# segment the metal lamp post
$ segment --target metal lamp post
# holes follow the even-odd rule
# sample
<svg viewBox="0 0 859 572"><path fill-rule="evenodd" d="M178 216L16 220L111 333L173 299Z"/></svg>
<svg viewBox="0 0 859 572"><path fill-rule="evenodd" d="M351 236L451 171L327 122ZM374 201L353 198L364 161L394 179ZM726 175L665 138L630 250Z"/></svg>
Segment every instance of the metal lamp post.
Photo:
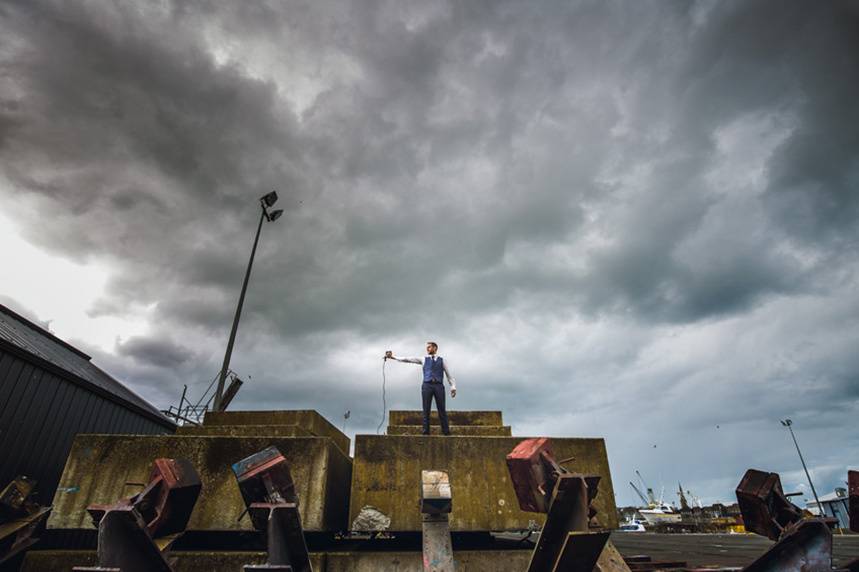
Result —
<svg viewBox="0 0 859 572"><path fill-rule="evenodd" d="M264 220L272 222L278 219L282 214L283 210L276 210L271 212L267 211L278 199L277 193L273 191L260 198L261 214L252 249L236 310L222 368L219 377L213 407L214 411L220 411L226 377L229 370L229 366L243 304L249 280L262 225Z"/></svg>
<svg viewBox="0 0 859 572"><path fill-rule="evenodd" d="M821 511L821 517L823 514L823 508L820 502L811 478L797 442L795 435L792 429L792 422L790 419L780 420L781 424L789 429L791 435L802 464L804 470L816 502L819 511Z"/></svg>

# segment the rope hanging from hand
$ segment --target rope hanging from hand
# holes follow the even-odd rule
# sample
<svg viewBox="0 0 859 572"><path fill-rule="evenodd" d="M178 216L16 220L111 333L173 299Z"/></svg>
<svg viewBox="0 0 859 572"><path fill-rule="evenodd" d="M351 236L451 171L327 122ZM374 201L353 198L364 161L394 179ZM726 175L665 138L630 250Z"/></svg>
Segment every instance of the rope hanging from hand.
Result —
<svg viewBox="0 0 859 572"><path fill-rule="evenodd" d="M380 435L380 430L383 425L385 421L386 411L386 376L385 369L387 358L383 358L382 373L382 403L383 407L381 419L376 431L376 435Z"/></svg>

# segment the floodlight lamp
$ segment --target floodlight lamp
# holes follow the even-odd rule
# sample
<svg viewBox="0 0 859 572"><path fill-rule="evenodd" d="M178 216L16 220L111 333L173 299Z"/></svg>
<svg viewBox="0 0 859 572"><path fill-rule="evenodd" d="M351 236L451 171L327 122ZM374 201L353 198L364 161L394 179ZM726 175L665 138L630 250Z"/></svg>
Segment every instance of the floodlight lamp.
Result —
<svg viewBox="0 0 859 572"><path fill-rule="evenodd" d="M277 192L273 191L260 198L266 207L271 207L278 199Z"/></svg>
<svg viewBox="0 0 859 572"><path fill-rule="evenodd" d="M792 421L790 419L786 419L781 421L780 421L783 426L788 427L792 425Z"/></svg>
<svg viewBox="0 0 859 572"><path fill-rule="evenodd" d="M283 210L279 209L268 214L268 220L271 222L276 220L283 214Z"/></svg>

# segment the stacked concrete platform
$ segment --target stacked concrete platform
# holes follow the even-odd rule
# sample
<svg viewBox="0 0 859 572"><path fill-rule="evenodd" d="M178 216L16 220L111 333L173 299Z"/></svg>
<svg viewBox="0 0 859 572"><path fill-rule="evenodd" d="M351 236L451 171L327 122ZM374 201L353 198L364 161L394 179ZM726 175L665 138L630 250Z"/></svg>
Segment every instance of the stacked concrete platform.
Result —
<svg viewBox="0 0 859 572"><path fill-rule="evenodd" d="M231 469L232 464L269 446L276 446L289 460L301 501L304 529L310 531L343 530L347 525L345 508L351 479L351 460L348 456L349 439L314 411L241 412L208 414L201 427L182 428L178 434L166 436L118 435L78 435L75 439L53 502L53 510L48 522L48 529L77 530L95 530L85 508L91 504L109 504L138 492L147 481L153 460L160 457L188 459L200 475L203 486L188 526L191 531L253 530L248 518L238 519L246 510Z"/></svg>
<svg viewBox="0 0 859 572"><path fill-rule="evenodd" d="M488 532L532 530L541 525L545 515L520 511L506 466L505 457L524 437L513 437L498 411L450 412L452 436L420 436L421 414L417 411L391 411L386 435L356 435L354 459L349 457L350 439L315 411L239 411L207 414L202 426L184 426L174 436L78 435L68 459L48 524L48 536L68 538L70 533L84 533L87 542L73 546L53 544L56 550L31 550L22 569L28 572L45 570L60 571L95 563L95 530L85 508L91 504L110 503L138 492L147 479L152 462L157 457L186 458L197 468L203 487L187 528L187 542L171 551L177 571L238 571L246 564L264 562L264 535L253 530L249 518L241 518L245 507L230 465L267 447L276 446L288 460L300 501L301 520L311 549L313 571L422 571L421 548L413 542L420 537L421 523L418 507L420 472L425 469L448 470L453 490L453 510L450 520L458 571L525 570L531 555L526 543L516 550L493 542ZM602 476L596 504L604 527L617 527L614 497L604 442L594 438L552 438L554 455L572 471ZM388 517L375 529L351 530L356 519L368 506ZM431 427L436 434L439 423L434 415ZM457 543L468 544L468 550L457 550Z"/></svg>
<svg viewBox="0 0 859 572"><path fill-rule="evenodd" d="M451 436L421 435L422 415L420 411L390 411L388 435L356 435L350 510L351 523L365 506L371 506L391 518L389 531L420 531L422 525L416 497L421 469L448 470L454 494L454 509L450 517L451 530L472 532L526 530L542 523L543 515L520 510L508 473L505 456L526 437L510 437L510 427L504 425L501 411L458 411L449 413ZM604 526L617 529L616 507L604 440L597 438L552 438L552 449L557 459L566 461L565 466L572 472L600 475L599 494L594 502ZM435 414L431 420L431 428L437 428L438 422Z"/></svg>

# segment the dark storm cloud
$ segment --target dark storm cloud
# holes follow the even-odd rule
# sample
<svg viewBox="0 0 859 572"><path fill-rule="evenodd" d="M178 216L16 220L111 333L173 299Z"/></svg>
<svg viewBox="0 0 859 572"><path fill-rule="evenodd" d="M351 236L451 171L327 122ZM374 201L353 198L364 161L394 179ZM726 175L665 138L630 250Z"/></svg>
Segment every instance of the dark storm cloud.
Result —
<svg viewBox="0 0 859 572"><path fill-rule="evenodd" d="M146 307L151 330L105 351L89 348L104 367L155 401L176 402L184 384L202 393L219 366L259 213L255 198L277 188L286 216L263 229L233 362L234 370L252 377L239 398L245 407L316 407L335 419L351 408L356 430L376 429L380 355L386 347L419 349L425 337L439 338L461 373L459 408L502 408L519 431L607 435L618 488L634 467L654 466L651 440L695 456L676 434L678 426L700 441L700 454L715 450L738 475L744 462L739 429L751 418L774 420L789 413L808 423L824 410L831 429L856 411L855 321L858 111L855 2L557 2L532 6L506 2L396 3L164 3L157 5L48 2L5 3L0 9L0 147L4 212L20 222L29 241L77 260L103 260L114 270L103 296L88 310L93 317L128 316L132 308ZM414 408L413 370L393 368L389 405ZM691 465L674 467L719 495L725 484ZM621 429L628 418L640 420L641 437ZM820 436L820 466L832 462Z"/></svg>
<svg viewBox="0 0 859 572"><path fill-rule="evenodd" d="M154 338L149 338L137 336L121 342L117 344L117 353L122 356L130 357L139 362L165 368L175 368L192 358L192 352L173 341L162 337Z"/></svg>

